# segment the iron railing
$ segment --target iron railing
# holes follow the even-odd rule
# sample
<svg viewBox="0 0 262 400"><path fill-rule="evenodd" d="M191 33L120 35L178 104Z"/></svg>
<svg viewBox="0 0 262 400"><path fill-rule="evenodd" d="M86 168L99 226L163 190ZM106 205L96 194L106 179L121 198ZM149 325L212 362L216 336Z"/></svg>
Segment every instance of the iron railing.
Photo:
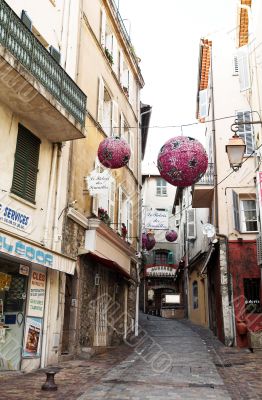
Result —
<svg viewBox="0 0 262 400"><path fill-rule="evenodd" d="M66 109L83 127L85 123L87 97L59 64L54 59L49 52L23 23L20 19L4 0L0 0L0 43L33 75Z"/></svg>
<svg viewBox="0 0 262 400"><path fill-rule="evenodd" d="M214 164L209 162L208 167L206 172L202 177L195 185L214 185Z"/></svg>

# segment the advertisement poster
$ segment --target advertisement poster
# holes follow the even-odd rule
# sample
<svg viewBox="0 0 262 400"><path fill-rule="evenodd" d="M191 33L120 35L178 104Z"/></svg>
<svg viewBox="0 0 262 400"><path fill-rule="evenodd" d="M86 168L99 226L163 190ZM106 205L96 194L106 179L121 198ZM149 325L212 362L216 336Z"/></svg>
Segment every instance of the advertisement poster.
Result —
<svg viewBox="0 0 262 400"><path fill-rule="evenodd" d="M25 336L23 352L23 357L40 357L41 336L42 332L42 319L38 318L31 317L27 317L26 319L25 328Z"/></svg>
<svg viewBox="0 0 262 400"><path fill-rule="evenodd" d="M31 275L30 290L29 294L28 309L28 315L32 316L33 317L38 317L42 318L44 314L45 291L46 283L46 273L44 272L40 272L36 269L33 269Z"/></svg>

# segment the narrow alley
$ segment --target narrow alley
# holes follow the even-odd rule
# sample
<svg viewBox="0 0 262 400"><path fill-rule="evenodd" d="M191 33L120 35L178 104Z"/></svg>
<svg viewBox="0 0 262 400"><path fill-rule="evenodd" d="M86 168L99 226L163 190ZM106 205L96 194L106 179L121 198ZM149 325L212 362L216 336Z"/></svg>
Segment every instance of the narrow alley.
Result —
<svg viewBox="0 0 262 400"><path fill-rule="evenodd" d="M246 349L228 348L218 341L208 329L198 327L185 320L181 321L160 318L142 314L140 319L141 323L140 330L141 339L135 343L110 349L87 360L75 360L62 363L60 372L56 376L55 380L58 387L57 392L42 392L41 387L45 380L45 375L43 369L33 373L11 373L1 376L1 400L23 400L28 399L28 392L31 399L86 400L96 400L100 399L113 400L142 400L213 399L221 400L250 399L254 400L262 398L260 385L262 374L255 366L261 362L262 355L258 353L252 353ZM16 387L12 386L15 378Z"/></svg>

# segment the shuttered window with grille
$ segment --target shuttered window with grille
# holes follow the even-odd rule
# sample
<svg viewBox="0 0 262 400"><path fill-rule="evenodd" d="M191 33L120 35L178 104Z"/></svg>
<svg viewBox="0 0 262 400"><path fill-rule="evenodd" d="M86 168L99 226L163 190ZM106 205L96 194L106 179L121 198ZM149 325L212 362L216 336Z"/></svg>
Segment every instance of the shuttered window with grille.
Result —
<svg viewBox="0 0 262 400"><path fill-rule="evenodd" d="M30 202L35 203L35 199L37 178L40 146L41 141L27 129L19 124L15 156L14 165L13 179L12 183L11 192L21 197Z"/></svg>

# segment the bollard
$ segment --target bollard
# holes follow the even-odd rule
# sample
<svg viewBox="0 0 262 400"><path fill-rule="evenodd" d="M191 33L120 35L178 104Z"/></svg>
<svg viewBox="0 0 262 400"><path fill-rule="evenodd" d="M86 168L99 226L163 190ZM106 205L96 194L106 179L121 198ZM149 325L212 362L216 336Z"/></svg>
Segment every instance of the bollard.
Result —
<svg viewBox="0 0 262 400"><path fill-rule="evenodd" d="M41 389L45 391L56 391L57 389L57 385L56 385L54 380L55 374L59 372L60 370L60 368L59 367L55 367L51 368L51 367L43 372L47 373L46 374L46 382L42 385Z"/></svg>

